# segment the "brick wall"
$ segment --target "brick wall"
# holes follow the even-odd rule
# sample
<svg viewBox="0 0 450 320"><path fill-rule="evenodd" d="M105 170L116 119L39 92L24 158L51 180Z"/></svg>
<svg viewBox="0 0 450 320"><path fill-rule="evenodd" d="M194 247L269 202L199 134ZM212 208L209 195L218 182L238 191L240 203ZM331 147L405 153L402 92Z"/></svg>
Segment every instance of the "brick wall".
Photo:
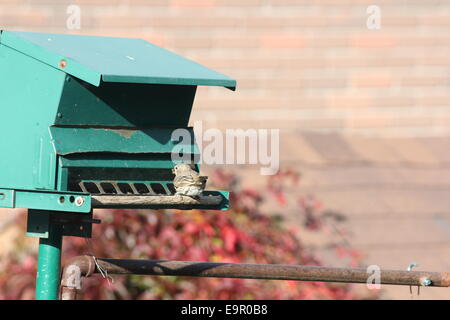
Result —
<svg viewBox="0 0 450 320"><path fill-rule="evenodd" d="M140 37L186 56L237 79L239 88L235 93L222 88L199 88L192 120L203 119L208 121L203 125L224 128L281 128L281 165L302 169L302 191L315 194L330 210L343 213L348 217L350 239L355 247L368 253L366 261L390 269L403 269L412 261L417 261L423 270L444 271L450 269L449 244L450 155L448 148L450 138L409 138L416 136L450 136L450 0L137 0L0 0L0 28L15 30ZM259 174L259 167L237 166L247 186L260 187L266 182ZM67 7L73 3L81 7L81 30L67 30ZM381 9L381 30L367 30L368 5L378 5ZM420 298L448 298L446 291L423 289ZM393 297L410 299L409 289L397 287L387 292ZM298 212L281 210L293 225L298 224ZM0 228L3 220L11 221L12 213L3 211L0 215ZM0 253L5 252L5 238L13 238L7 234L2 237ZM304 131L335 132L323 135ZM366 134L377 137L363 137L346 133ZM308 241L308 236L302 233L302 242ZM336 266L341 259L328 263Z"/></svg>
<svg viewBox="0 0 450 320"><path fill-rule="evenodd" d="M287 132L302 130L332 131L389 136L445 135L450 133L450 4L449 0L436 1L430 0L181 0L41 0L37 1L2 0L0 4L0 26L5 29L47 32L62 32L100 35L141 37L179 53L233 77L238 80L238 91L234 93L220 88L200 88L192 119L206 119L209 126L228 127L255 127L280 128ZM81 7L81 30L67 30L67 6L75 4ZM377 4L381 9L381 30L369 30L366 25L368 5Z"/></svg>

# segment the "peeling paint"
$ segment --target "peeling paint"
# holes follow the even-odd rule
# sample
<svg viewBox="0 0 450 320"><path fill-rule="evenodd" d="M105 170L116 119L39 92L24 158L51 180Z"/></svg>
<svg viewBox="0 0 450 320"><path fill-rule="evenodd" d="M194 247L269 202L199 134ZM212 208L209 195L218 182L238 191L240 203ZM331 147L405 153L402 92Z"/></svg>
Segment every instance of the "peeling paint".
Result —
<svg viewBox="0 0 450 320"><path fill-rule="evenodd" d="M131 138L136 131L137 130L121 129L107 129L109 130L120 135L121 136L128 139Z"/></svg>

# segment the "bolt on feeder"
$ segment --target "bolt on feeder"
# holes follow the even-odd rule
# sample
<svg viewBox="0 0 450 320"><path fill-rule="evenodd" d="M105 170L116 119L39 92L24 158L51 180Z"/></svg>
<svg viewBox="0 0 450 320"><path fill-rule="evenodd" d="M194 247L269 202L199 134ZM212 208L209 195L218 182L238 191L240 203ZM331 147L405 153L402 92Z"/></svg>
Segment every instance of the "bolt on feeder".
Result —
<svg viewBox="0 0 450 320"><path fill-rule="evenodd" d="M92 208L143 208L160 209L165 208L226 210L228 206L228 193L224 191L204 191L200 199L174 195L172 150L181 142L171 140L173 131L183 127L192 135L191 144L182 148L193 160L198 171L199 151L195 143L193 130L188 124L197 86L222 86L234 90L237 81L140 39L0 31L0 90L2 113L0 120L1 146L4 151L0 159L0 208L28 208L27 235L40 238L36 298L41 299L58 299L61 245L63 236L91 237L92 223L99 223L92 216Z"/></svg>

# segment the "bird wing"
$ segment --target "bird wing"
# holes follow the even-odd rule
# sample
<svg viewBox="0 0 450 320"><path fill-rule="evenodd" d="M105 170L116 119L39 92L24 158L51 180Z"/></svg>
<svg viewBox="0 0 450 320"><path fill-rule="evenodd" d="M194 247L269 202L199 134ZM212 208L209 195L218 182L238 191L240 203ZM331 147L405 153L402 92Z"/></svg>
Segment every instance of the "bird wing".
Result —
<svg viewBox="0 0 450 320"><path fill-rule="evenodd" d="M197 176L193 178L196 185L197 186L204 190L206 186L206 184L208 177L206 176Z"/></svg>
<svg viewBox="0 0 450 320"><path fill-rule="evenodd" d="M188 176L184 175L182 176L176 176L174 179L174 187L177 188L188 186L191 186L195 184L194 178L192 176Z"/></svg>

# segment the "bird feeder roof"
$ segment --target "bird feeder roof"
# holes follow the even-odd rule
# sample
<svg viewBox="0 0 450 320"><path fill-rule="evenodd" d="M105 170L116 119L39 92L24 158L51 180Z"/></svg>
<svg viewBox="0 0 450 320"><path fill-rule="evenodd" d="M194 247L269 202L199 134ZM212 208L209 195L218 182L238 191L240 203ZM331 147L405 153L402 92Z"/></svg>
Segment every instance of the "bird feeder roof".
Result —
<svg viewBox="0 0 450 320"><path fill-rule="evenodd" d="M0 43L38 60L95 86L100 86L101 82L141 83L150 84L222 86L235 90L236 81L224 75L214 71L199 64L141 39L133 38L127 38L53 34L6 31L0 31Z"/></svg>

